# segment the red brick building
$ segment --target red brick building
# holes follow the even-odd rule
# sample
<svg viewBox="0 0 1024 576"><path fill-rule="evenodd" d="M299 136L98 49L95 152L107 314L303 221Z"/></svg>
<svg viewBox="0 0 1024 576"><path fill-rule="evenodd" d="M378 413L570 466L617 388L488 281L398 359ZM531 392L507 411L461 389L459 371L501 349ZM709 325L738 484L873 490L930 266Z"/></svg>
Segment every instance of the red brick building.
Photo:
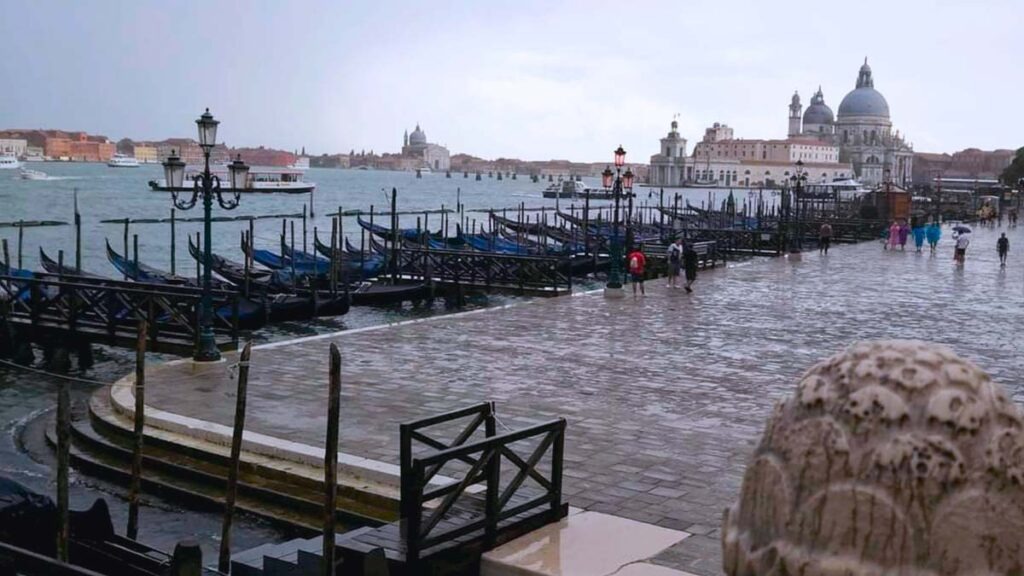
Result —
<svg viewBox="0 0 1024 576"><path fill-rule="evenodd" d="M107 162L116 151L116 145L103 135L92 135L78 131L68 132L60 130L5 130L0 133L0 137L16 137L25 139L30 147L34 147L42 150L44 156L53 159L59 159L86 162Z"/></svg>
<svg viewBox="0 0 1024 576"><path fill-rule="evenodd" d="M915 153L913 163L913 184L930 184L936 177L951 178L984 179L998 179L1003 170L1013 161L1014 151L1007 149L999 149L991 151L985 151L975 148L969 148L952 154Z"/></svg>

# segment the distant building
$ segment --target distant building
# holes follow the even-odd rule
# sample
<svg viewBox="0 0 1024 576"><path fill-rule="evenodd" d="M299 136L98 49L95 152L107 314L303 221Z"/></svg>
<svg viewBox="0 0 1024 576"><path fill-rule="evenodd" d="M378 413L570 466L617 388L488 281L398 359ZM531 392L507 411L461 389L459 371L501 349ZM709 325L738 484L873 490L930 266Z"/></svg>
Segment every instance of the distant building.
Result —
<svg viewBox="0 0 1024 576"><path fill-rule="evenodd" d="M912 147L897 131L893 131L888 104L883 95L874 88L872 71L866 60L859 70L855 88L844 97L835 116L825 102L821 88L812 96L811 104L801 117L801 106L798 94L794 94L789 105L789 136L810 137L839 147L839 161L851 164L857 178L865 184L881 184L888 176L890 181L906 185L912 180L914 154Z"/></svg>
<svg viewBox="0 0 1024 576"><path fill-rule="evenodd" d="M0 138L11 139L22 139L26 140L25 155L30 147L41 150L43 156L54 159L88 162L105 162L111 158L116 150L116 146L104 136L98 135L90 135L84 132L69 132L58 130L6 130L0 132Z"/></svg>
<svg viewBox="0 0 1024 576"><path fill-rule="evenodd" d="M851 164L839 162L839 149L835 146L812 138L797 136L782 140L750 139L736 139L732 128L725 124L717 122L705 130L704 138L695 145L691 156L686 155L686 140L677 133L677 124L674 120L667 136L661 139L661 149L650 161L648 183L653 186L677 187L687 185L703 185L733 187L774 187L795 175L797 161L801 162L810 182L824 182L852 177L853 171Z"/></svg>
<svg viewBox="0 0 1024 576"><path fill-rule="evenodd" d="M670 130L666 136L660 140L660 152L652 156L650 162L649 183L654 186L679 186L683 180L686 163L686 152L687 140L678 134L678 122L673 119L670 126Z"/></svg>
<svg viewBox="0 0 1024 576"><path fill-rule="evenodd" d="M24 157L27 153L28 141L24 139L6 138L0 138L0 154L9 155L13 155L17 157Z"/></svg>
<svg viewBox="0 0 1024 576"><path fill-rule="evenodd" d="M991 151L985 151L975 148L969 148L951 154L914 153L913 182L920 185L931 184L936 178L957 179L997 180L1005 169L1012 163L1015 152L1009 149L999 149Z"/></svg>
<svg viewBox="0 0 1024 576"><path fill-rule="evenodd" d="M402 157L410 160L409 169L427 167L434 171L446 171L450 169L450 155L448 149L438 144L429 143L425 133L417 124L412 134L405 133L401 153Z"/></svg>

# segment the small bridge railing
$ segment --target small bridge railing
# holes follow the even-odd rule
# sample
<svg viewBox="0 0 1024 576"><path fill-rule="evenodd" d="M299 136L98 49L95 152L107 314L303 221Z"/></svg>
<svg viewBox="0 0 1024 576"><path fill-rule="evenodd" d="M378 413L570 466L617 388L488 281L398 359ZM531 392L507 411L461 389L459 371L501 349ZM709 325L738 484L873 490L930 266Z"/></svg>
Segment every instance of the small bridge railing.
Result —
<svg viewBox="0 0 1024 576"><path fill-rule="evenodd" d="M472 407L402 425L400 429L401 455L401 510L407 562L414 563L431 547L476 533L482 533L485 542L492 546L497 540L501 523L522 515L544 516L547 521L554 521L566 515L566 508L562 501L562 474L566 421L562 418L497 436L493 403L484 403ZM425 434L422 429L465 418L472 418L449 445ZM458 460L469 468L454 482L441 483L434 480L444 465ZM413 454L414 439L434 450L418 455ZM525 458L515 451L513 444L529 442L529 453ZM550 452L550 468L546 476L538 467L542 460ZM467 442L483 423L485 429L485 439ZM531 478L541 490L523 490L526 479ZM482 494L467 494L467 489L483 482ZM507 463L512 474L502 476L502 463Z"/></svg>
<svg viewBox="0 0 1024 576"><path fill-rule="evenodd" d="M149 327L148 337L151 350L160 350L163 343L170 342L179 348L198 339L199 310L202 294L199 288L159 285L150 285L91 277L47 274L37 274L30 278L0 274L0 311L10 321L90 336L111 339L126 338L134 340L138 320L145 319ZM214 310L213 321L214 331L222 337L229 336L232 342L237 342L240 295L234 292L214 290L212 294Z"/></svg>
<svg viewBox="0 0 1024 576"><path fill-rule="evenodd" d="M438 250L405 246L398 251L397 263L399 272L426 279L432 278L447 282L491 288L517 288L521 290L535 290L562 293L572 290L572 279L570 259L550 256L533 256L462 250Z"/></svg>

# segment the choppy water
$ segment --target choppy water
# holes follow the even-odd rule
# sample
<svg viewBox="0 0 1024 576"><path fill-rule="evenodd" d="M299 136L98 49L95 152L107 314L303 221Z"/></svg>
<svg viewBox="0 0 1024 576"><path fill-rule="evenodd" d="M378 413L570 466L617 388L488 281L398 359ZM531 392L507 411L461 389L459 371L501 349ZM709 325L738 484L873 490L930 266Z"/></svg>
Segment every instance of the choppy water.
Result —
<svg viewBox="0 0 1024 576"><path fill-rule="evenodd" d="M133 169L115 169L97 164L42 163L28 166L54 177L43 181L20 180L15 171L0 171L0 223L21 220L73 220L75 193L82 218L83 270L113 277L117 276L104 254L105 239L121 251L123 225L101 223L108 218L169 218L172 206L169 194L149 191L147 181L162 178L162 168L156 164ZM312 203L315 215L306 223L310 251L314 227L320 228L323 241L328 239L331 225L329 213L342 209L387 209L392 186L398 189L398 210L428 210L462 203L466 210L512 207L524 202L527 207L555 206L556 202L540 196L547 182L533 183L527 178L476 181L472 176L434 174L418 179L412 173L310 169L305 178L318 184ZM28 456L20 443L21 425L54 407L57 381L51 378L0 367L0 473L43 493L54 496L54 472L49 460L38 462ZM178 504L147 496L141 512L141 540L169 551L180 538L194 538L202 544L207 562L215 558L220 515L184 509ZM258 332L255 339L265 341L378 324L451 311L440 301L430 306L406 306L383 309L354 308L345 317L279 325ZM22 267L39 270L38 253L41 246L54 258L63 249L66 263L74 260L74 227L70 226L26 228L21 243ZM125 490L118 486L76 474L72 475L72 507L86 507L95 497L108 497L118 527L126 524ZM309 195L252 194L243 196L240 207L230 213L215 206L214 215L256 215L301 212L310 201ZM170 269L170 224L140 224L131 226L129 233L138 235L139 259L158 268ZM79 376L110 383L134 368L131 352L98 347L96 367ZM243 516L235 523L234 548L241 549L288 536L253 518ZM240 260L239 235L249 224L242 222L215 222L212 242L216 252ZM176 272L183 275L195 274L196 266L188 255L186 236L201 231L200 222L177 222ZM256 245L275 248L281 228L281 220L256 221ZM0 238L7 239L12 263L17 263L20 239L16 228L0 228ZM361 239L355 217L345 217L343 231L356 244ZM469 308L505 303L511 298L494 296L469 301ZM709 200L709 191L689 190L685 195L696 205ZM637 202L657 203L657 194L638 188ZM96 387L76 385L74 396L84 400ZM402 226L416 226L417 215L401 216ZM202 216L201 208L178 213L178 218ZM484 222L487 214L467 212L467 217ZM296 221L296 244L302 245L301 226ZM437 229L440 217L430 215L430 228ZM721 202L726 193L716 191L712 201Z"/></svg>

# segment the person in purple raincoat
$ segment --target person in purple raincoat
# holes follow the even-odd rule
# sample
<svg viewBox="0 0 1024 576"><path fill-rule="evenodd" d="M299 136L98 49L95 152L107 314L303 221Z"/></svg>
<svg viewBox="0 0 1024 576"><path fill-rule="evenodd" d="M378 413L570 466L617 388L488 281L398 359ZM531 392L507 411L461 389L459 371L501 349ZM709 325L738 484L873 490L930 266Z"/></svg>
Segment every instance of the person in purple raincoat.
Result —
<svg viewBox="0 0 1024 576"><path fill-rule="evenodd" d="M898 232L900 249L905 251L905 246L907 242L910 232L910 228L906 221L902 221L899 226Z"/></svg>

